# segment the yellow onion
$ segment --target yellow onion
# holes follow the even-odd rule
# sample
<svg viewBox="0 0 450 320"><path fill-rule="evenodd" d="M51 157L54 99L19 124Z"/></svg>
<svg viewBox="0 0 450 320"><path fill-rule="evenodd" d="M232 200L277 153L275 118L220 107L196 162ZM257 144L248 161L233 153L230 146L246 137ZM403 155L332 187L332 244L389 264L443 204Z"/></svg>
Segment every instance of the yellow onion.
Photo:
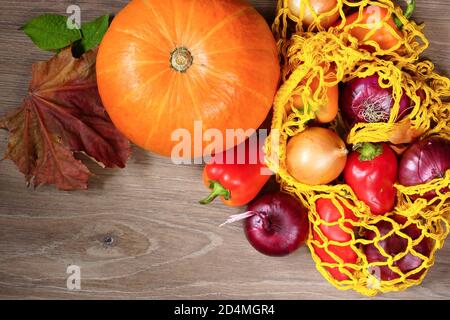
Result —
<svg viewBox="0 0 450 320"><path fill-rule="evenodd" d="M286 153L286 159L287 169L290 175L294 177L298 182L310 185L328 184L334 180L340 175L344 168L347 160L348 151L344 142L334 131L319 127L311 127L295 136L288 141Z"/></svg>
<svg viewBox="0 0 450 320"><path fill-rule="evenodd" d="M296 17L300 18L301 7L304 7L303 11L304 13L302 21L305 25L309 25L313 23L314 17L308 4L308 0L289 0L288 5L291 12ZM314 14L318 15L330 12L337 6L337 0L309 0L311 6L314 10ZM331 26L338 20L339 16L339 11L336 10L336 12L329 16L322 18L320 22L321 26L326 28Z"/></svg>

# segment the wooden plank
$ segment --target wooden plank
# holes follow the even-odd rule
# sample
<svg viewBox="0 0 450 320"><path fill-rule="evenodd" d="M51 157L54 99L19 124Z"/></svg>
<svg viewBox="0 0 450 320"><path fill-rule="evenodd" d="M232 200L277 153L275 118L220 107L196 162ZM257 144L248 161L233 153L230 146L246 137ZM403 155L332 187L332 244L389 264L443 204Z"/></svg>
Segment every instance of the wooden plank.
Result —
<svg viewBox="0 0 450 320"><path fill-rule="evenodd" d="M207 193L201 182L201 166L175 166L168 160L147 153L136 148L126 170L101 170L94 166L90 166L97 177L92 180L88 192L59 192L50 187L42 187L37 190L27 189L22 176L10 161L0 162L0 298L63 298L86 299L127 298L166 298L205 299L228 298L256 299L267 298L304 299L364 298L353 292L340 292L331 287L316 270L307 250L303 248L289 257L274 259L258 254L247 242L240 226L217 227L228 215L239 212L217 203L206 208L195 202ZM25 94L30 77L30 66L35 60L46 59L49 55L35 48L18 28L31 18L45 12L65 13L67 6L74 1L22 1L3 0L0 5L0 42L4 45L0 55L0 111L3 113L19 105ZM426 56L435 61L438 69L447 74L450 69L449 45L450 23L450 10L445 0L420 1L416 19L428 22L426 32L432 42ZM401 293L383 295L377 298L436 299L450 299L450 249L447 245L438 255L436 264L422 285ZM81 6L83 22L105 13L117 12L126 1L84 0L75 2ZM82 291L69 292L66 287L66 267L70 264L81 265L82 279ZM269 20L274 11L275 1L267 0L251 1ZM8 133L1 131L0 136L0 153L5 151Z"/></svg>

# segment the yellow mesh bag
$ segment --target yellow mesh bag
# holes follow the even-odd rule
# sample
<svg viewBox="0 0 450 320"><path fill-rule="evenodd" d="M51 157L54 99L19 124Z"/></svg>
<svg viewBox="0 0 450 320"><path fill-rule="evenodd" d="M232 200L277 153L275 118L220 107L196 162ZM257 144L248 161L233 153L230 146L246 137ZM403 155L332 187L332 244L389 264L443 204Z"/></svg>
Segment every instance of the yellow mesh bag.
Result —
<svg viewBox="0 0 450 320"><path fill-rule="evenodd" d="M350 33L355 36L350 41L372 46L376 49L372 54L379 56L387 56L391 59L410 62L414 61L429 47L429 42L422 31L424 25L418 25L404 16L402 10L399 6L395 6L391 0L380 0L376 1L364 0L329 0L333 5L322 14L316 15L311 0L278 0L277 13L272 28L282 56L286 56L286 51L289 46L287 39L291 39L291 35L297 33L325 31L339 35L345 39ZM415 0L407 0L410 4L409 16L415 8ZM300 3L300 7L294 15L291 3ZM396 30L395 22L403 25L401 30ZM380 36L386 40L383 46L379 40ZM376 33L381 28L386 31L381 34ZM308 24L303 23L303 20L314 20ZM338 21L330 24L329 18L335 16L331 21ZM306 16L312 16L312 18L305 19ZM379 7L379 11L374 9Z"/></svg>
<svg viewBox="0 0 450 320"><path fill-rule="evenodd" d="M390 142L397 145L410 142L419 137L438 136L450 140L450 104L446 102L450 94L450 79L436 74L432 62L418 60L419 55L427 48L428 42L422 32L423 27L407 20L401 9L388 0L372 1L353 1L337 0L335 8L318 16L313 14L313 22L306 26L302 23L305 10L300 10L299 18L293 15L286 0L278 0L278 13L273 26L274 33L277 38L281 57L283 82L275 98L272 131L266 143L266 158L269 167L275 172L283 190L298 197L310 210L309 215L311 225L308 245L318 269L325 278L336 287L343 290L352 289L369 296L382 292L399 291L421 283L427 272L433 264L436 251L442 247L449 230L450 204L450 194L439 191L450 185L450 169L444 177L422 185L408 187L397 185L397 205L393 211L383 216L372 215L367 205L357 199L351 188L345 184L309 186L298 182L288 172L286 166L286 145L289 138L305 130L319 108L327 103L327 88L353 79L378 74L381 86L393 88L394 105L390 119L385 123L362 123L346 129L339 117L329 127L344 132L349 145L365 142ZM356 27L369 29L374 26L361 23L366 6L379 6L385 9L386 15L378 26L394 32L398 36L396 45L384 50L371 39L373 32L364 37L355 38L349 30ZM320 199L329 199L339 210L341 218L333 223L324 222L317 213L316 202ZM348 242L329 241L320 230L322 225L337 225L348 234ZM394 256L389 255L382 249L383 241L395 237L406 244L406 249ZM410 114L396 123L402 92L410 97L413 108ZM403 273L398 266L406 258L419 260L417 267L407 273ZM337 12L343 21L326 30L320 23ZM384 258L369 263L365 251L368 247L376 248ZM349 249L357 255L352 263L345 262L337 252ZM391 26L394 13L403 25L401 37ZM430 254L425 256L417 250L426 240L430 247ZM435 190L436 195L433 199L427 200L414 196ZM348 13L355 12L358 17L353 23L345 23ZM299 96L304 106L301 110L294 107L294 96ZM382 235L379 228L382 224L390 226L388 234ZM390 280L381 280L380 273L391 273ZM345 214L344 207L351 211L356 218L350 218ZM318 79L317 89L311 90L312 79ZM301 0L309 6L309 0Z"/></svg>

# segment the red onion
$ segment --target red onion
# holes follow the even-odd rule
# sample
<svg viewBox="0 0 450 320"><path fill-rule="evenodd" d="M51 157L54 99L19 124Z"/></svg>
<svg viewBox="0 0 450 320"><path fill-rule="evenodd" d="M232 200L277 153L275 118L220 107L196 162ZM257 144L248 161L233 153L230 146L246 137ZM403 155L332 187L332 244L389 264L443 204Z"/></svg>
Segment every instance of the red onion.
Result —
<svg viewBox="0 0 450 320"><path fill-rule="evenodd" d="M379 76L376 74L365 78L356 78L345 84L341 97L341 107L343 112L343 116L350 125L361 122L366 123L386 122L390 119L390 114L394 104L394 100L392 96L392 89L382 88L379 84ZM409 97L405 94L403 94L400 101L400 105L397 120L400 120L411 112L411 102Z"/></svg>
<svg viewBox="0 0 450 320"><path fill-rule="evenodd" d="M422 259L414 255L409 251L400 259L396 261L395 257L408 250L408 240L394 232L392 235L383 239L378 241L378 245L382 248L385 253L393 258L392 266L399 268L401 272L405 274L420 267L424 263ZM363 246L364 252L369 263L383 262L387 262L387 258L374 244L371 243ZM390 281L398 278L401 276L386 264L385 265L377 266L371 268L378 271L378 275L381 280ZM424 256L429 257L432 250L432 242L430 238L424 237L413 249ZM401 232L407 235L413 240L418 239L421 235L421 231L417 225L412 224L407 227L402 229ZM386 221L379 221L376 226L382 238L392 231L393 227L391 223ZM407 277L407 279L413 279L417 280L426 271L423 269ZM376 234L373 230L368 230L365 237L369 240L375 240Z"/></svg>
<svg viewBox="0 0 450 320"><path fill-rule="evenodd" d="M279 192L272 194L267 194L253 201L248 207L248 212L253 212L252 216L245 220L244 224L244 228L246 236L251 245L257 250L262 253L271 256L284 256L298 249L305 241L308 235L309 225L307 211L298 200L287 194Z"/></svg>
<svg viewBox="0 0 450 320"><path fill-rule="evenodd" d="M434 179L443 177L446 171L450 169L450 141L439 138L428 138L411 145L404 153L400 162L399 169L399 183L406 186L412 186L426 183ZM428 199L436 196L436 192L432 191L425 194L423 197ZM448 192L449 188L445 188L442 192Z"/></svg>

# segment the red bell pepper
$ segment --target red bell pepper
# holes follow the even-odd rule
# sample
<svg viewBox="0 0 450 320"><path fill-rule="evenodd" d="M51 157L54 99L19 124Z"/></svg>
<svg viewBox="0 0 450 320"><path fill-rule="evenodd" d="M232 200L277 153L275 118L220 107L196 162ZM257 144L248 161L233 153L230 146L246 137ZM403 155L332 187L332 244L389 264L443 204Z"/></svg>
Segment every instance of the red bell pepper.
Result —
<svg viewBox="0 0 450 320"><path fill-rule="evenodd" d="M344 172L344 180L353 190L357 198L367 204L373 214L378 215L385 214L392 210L395 204L396 192L394 185L397 179L398 171L398 161L396 155L392 149L386 143L380 144L365 143L349 155Z"/></svg>
<svg viewBox="0 0 450 320"><path fill-rule="evenodd" d="M213 156L211 160L205 167L203 173L204 184L212 190L209 196L200 202L202 204L209 204L216 198L220 196L222 200L226 205L233 206L242 206L247 204L257 196L270 177L270 172L264 163L264 157L261 148L256 147L257 143L250 143L248 139L245 143L245 160L238 162L239 158L238 153L242 146L238 146L220 154ZM230 163L226 160L232 159Z"/></svg>
<svg viewBox="0 0 450 320"><path fill-rule="evenodd" d="M329 252L335 255L345 263L352 264L356 263L358 258L357 254L350 245L344 244L353 238L350 232L337 225L330 225L331 223L335 223L342 218L346 219L344 223L345 228L352 229L352 225L350 220L357 221L357 218L352 211L340 202L339 203L343 206L344 217L343 217L337 208L330 199L320 199L316 201L316 210L320 218L324 223L319 224L319 228L325 238L329 241L333 241L337 243L342 243L342 245L335 245L329 244L327 248ZM313 245L314 251L322 262L337 264L339 262L323 248ZM339 281L347 280L348 276L344 273L340 271L338 267L326 267L326 268L332 277ZM320 245L323 245L324 241L317 232L313 228L313 240L318 241ZM347 267L346 269L351 273L353 269Z"/></svg>
<svg viewBox="0 0 450 320"><path fill-rule="evenodd" d="M360 41L372 40L379 44L380 48L384 50L389 50L399 43L399 39L403 39L403 33L401 32L402 24L398 18L393 15L388 16L389 12L386 8L374 5L370 5L363 9L361 18L359 18L359 12L354 13L346 17L346 24L345 22L344 30ZM410 0L404 15L406 18L410 18L416 7L416 0ZM348 32L345 27L355 23L359 26L349 27Z"/></svg>

